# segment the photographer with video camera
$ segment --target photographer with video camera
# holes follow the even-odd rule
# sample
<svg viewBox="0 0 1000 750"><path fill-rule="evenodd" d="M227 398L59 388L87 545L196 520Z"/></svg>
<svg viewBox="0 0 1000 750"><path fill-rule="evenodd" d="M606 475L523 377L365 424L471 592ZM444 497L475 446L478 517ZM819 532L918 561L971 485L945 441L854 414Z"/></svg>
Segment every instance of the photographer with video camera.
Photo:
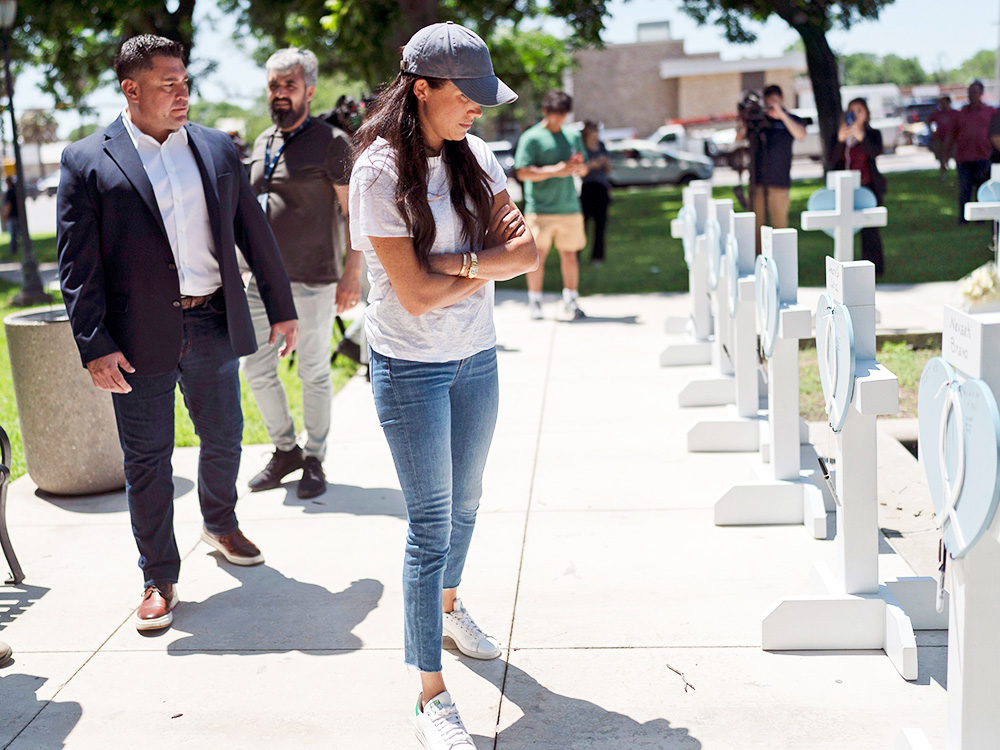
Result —
<svg viewBox="0 0 1000 750"><path fill-rule="evenodd" d="M769 85L764 90L760 99L751 91L739 105L740 124L737 139L747 140L750 159L750 194L749 203L756 216L756 242L759 253L760 227L766 224L775 228L784 228L788 226L790 175L793 140L804 140L806 136L805 121L785 111L782 89L776 85Z"/></svg>

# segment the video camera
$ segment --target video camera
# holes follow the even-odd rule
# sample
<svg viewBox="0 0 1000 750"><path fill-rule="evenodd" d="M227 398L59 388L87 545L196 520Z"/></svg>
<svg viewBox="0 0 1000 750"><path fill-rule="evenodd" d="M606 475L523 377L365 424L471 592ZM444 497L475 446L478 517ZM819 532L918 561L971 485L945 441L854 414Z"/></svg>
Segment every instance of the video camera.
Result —
<svg viewBox="0 0 1000 750"><path fill-rule="evenodd" d="M748 91L740 102L738 102L738 116L742 122L746 125L748 130L756 129L763 125L767 118L766 112L763 103L762 97L756 91Z"/></svg>

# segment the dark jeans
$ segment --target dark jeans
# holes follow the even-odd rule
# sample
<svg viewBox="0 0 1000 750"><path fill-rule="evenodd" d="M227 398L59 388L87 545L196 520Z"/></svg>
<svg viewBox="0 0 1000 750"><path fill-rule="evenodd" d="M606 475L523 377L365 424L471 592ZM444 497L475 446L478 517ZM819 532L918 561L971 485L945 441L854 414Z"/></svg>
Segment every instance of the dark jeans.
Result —
<svg viewBox="0 0 1000 750"><path fill-rule="evenodd" d="M971 200L976 200L975 194L981 185L985 183L990 177L990 160L977 160L957 163L957 171L959 182L959 223L966 223L964 212L965 204Z"/></svg>
<svg viewBox="0 0 1000 750"><path fill-rule="evenodd" d="M9 254L12 256L17 255L19 250L20 232L20 223L18 217L10 217L7 221L7 228L10 235Z"/></svg>
<svg viewBox="0 0 1000 750"><path fill-rule="evenodd" d="M180 363L173 372L151 376L124 375L133 390L127 394L113 394L119 436L125 458L126 494L145 583L177 583L181 561L173 532L174 491L171 459L174 446L174 419L175 387L178 382L200 442L198 492L205 529L214 534L229 534L238 527L235 512L237 498L236 480L240 462L243 421L240 398L239 362L230 345L222 296L208 303L184 312L184 331Z"/></svg>
<svg viewBox="0 0 1000 750"><path fill-rule="evenodd" d="M870 261L875 265L876 276L883 276L885 268L883 248L879 227L865 227L860 230L861 239L862 259ZM884 194L869 184L864 186L869 188L875 193L877 200L877 205L884 206Z"/></svg>
<svg viewBox="0 0 1000 750"><path fill-rule="evenodd" d="M609 192L604 185L594 182L586 182L582 184L581 197L581 206L585 222L593 218L594 223L594 241L591 253L591 260L605 260L605 239L607 222L608 208L611 201Z"/></svg>

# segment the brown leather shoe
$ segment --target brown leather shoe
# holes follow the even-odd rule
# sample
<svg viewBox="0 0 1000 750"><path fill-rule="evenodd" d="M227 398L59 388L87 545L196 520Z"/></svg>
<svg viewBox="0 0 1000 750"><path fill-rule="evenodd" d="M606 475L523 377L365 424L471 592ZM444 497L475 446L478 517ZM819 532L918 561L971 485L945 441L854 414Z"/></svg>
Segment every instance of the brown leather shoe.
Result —
<svg viewBox="0 0 1000 750"><path fill-rule="evenodd" d="M218 536L212 534L203 528L201 539L222 553L225 558L231 563L243 566L250 566L264 563L264 557L257 546L248 540L238 528L229 534Z"/></svg>
<svg viewBox="0 0 1000 750"><path fill-rule="evenodd" d="M135 615L136 627L139 631L157 630L168 627L172 623L173 617L172 611L178 603L178 596L176 586L170 583L162 583L145 587L142 601Z"/></svg>

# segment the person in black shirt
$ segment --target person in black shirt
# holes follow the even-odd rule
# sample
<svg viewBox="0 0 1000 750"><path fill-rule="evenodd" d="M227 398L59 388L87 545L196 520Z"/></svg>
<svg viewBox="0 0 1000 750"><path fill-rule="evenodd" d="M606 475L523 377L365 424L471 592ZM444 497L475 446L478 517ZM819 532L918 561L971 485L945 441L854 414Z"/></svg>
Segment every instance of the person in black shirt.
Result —
<svg viewBox="0 0 1000 750"><path fill-rule="evenodd" d="M591 254L591 263L596 266L603 264L605 257L605 242L608 208L611 202L609 177L610 163L606 146L599 138L599 125L595 122L587 120L582 131L582 135L586 152L586 162L591 170L582 178L581 203L585 224L593 218L594 226L594 237Z"/></svg>
<svg viewBox="0 0 1000 750"><path fill-rule="evenodd" d="M764 112L766 116L760 135L750 147L756 149L754 163L752 207L757 219L757 229L756 236L759 250L760 227L766 224L775 228L787 228L788 222L790 175L793 140L805 140L806 134L804 120L785 111L782 89L776 85L769 85L763 91ZM741 123L738 138L742 140L748 137L745 124Z"/></svg>
<svg viewBox="0 0 1000 750"><path fill-rule="evenodd" d="M10 236L9 253L11 257L17 255L18 251L18 246L20 226L19 217L19 209L14 181L12 177L7 177L3 211L3 219Z"/></svg>

